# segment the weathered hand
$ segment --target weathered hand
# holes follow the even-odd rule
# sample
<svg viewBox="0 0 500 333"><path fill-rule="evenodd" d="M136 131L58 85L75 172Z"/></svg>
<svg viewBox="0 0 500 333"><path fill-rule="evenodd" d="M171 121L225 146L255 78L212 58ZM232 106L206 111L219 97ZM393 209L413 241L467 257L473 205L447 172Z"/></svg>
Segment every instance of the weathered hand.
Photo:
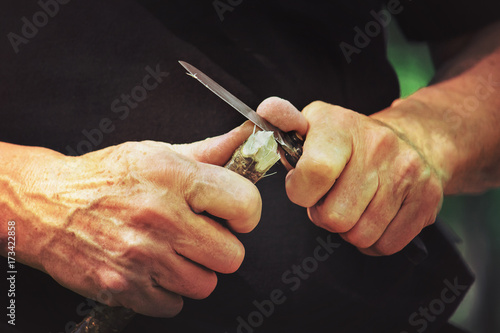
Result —
<svg viewBox="0 0 500 333"><path fill-rule="evenodd" d="M39 208L49 207L53 210L50 217L54 222L46 233L52 237L41 248L42 267L59 283L83 295L113 306L125 306L145 315L170 317L176 314L182 309L182 296L198 299L207 297L214 289L217 281L216 272L231 273L238 269L244 257L244 248L231 231L202 212L225 219L229 228L236 232L250 232L260 220L261 204L260 194L251 182L228 170L208 163L221 165L228 160L233 152L251 133L252 126L243 126L223 136L187 145L173 145L157 142L130 142L78 157L64 157L56 167L58 171L42 190L46 203Z"/></svg>
<svg viewBox="0 0 500 333"><path fill-rule="evenodd" d="M291 201L308 209L310 219L317 225L332 232L339 233L344 239L357 247L364 253L371 255L390 255L402 249L426 226L433 223L440 208L443 195L443 184L436 170L409 140L386 124L342 107L316 101L303 110L301 120L298 111L285 101L272 98L263 102L258 109L259 113L277 126L286 130L297 130L304 134L305 123L308 123L303 155L300 159L295 169L290 171L286 179L286 190Z"/></svg>

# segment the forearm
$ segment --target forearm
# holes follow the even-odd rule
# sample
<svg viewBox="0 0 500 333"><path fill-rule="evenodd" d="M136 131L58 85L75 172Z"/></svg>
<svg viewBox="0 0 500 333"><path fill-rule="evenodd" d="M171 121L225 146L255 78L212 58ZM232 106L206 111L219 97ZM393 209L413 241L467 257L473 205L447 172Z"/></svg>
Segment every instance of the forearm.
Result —
<svg viewBox="0 0 500 333"><path fill-rule="evenodd" d="M422 153L433 166L440 171L443 183L445 194L451 194L469 192L480 192L500 184L500 48L480 60L476 59L469 70L457 69L464 64L464 59L455 61L454 67L462 73L449 79L420 90L406 99L396 101L393 106L374 115L373 117L388 124L404 134ZM453 73L453 65L446 70Z"/></svg>
<svg viewBox="0 0 500 333"><path fill-rule="evenodd" d="M52 225L55 221L54 217L58 215L57 211L60 207L49 204L52 200L46 194L54 193L54 189L57 185L54 181L54 175L65 170L55 170L55 161L62 159L63 155L48 149L37 147L27 147L4 143L0 143L0 158L2 162L0 166L0 254L5 255L7 247L7 226L9 221L16 221L16 260L43 270L38 257L42 249L52 237L47 237L52 230Z"/></svg>

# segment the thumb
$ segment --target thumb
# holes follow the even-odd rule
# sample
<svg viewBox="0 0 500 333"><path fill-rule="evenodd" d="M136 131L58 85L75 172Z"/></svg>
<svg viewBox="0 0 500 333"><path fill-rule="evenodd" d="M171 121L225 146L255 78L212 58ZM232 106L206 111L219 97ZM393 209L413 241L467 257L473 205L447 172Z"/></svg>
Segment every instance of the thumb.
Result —
<svg viewBox="0 0 500 333"><path fill-rule="evenodd" d="M202 141L186 144L173 145L172 148L176 152L200 162L222 166L230 159L236 149L245 142L248 137L253 133L254 126L250 121L246 121L245 123L229 132L225 134L216 137L208 138Z"/></svg>

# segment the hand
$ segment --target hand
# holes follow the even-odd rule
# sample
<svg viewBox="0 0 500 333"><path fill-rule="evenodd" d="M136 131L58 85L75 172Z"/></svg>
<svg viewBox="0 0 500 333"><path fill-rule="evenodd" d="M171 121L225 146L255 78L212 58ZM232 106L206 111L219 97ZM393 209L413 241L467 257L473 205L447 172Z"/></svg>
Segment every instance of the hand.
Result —
<svg viewBox="0 0 500 333"><path fill-rule="evenodd" d="M291 201L308 209L310 219L317 225L332 232L339 233L342 238L359 248L361 252L371 255L389 255L402 250L424 227L433 223L440 208L443 196L443 185L437 170L431 165L413 143L385 123L341 107L320 102L314 102L304 109L301 118L295 108L285 101L272 98L263 102L258 109L259 114L284 130L298 130L306 135L303 154L294 170L290 171L286 179L286 190Z"/></svg>
<svg viewBox="0 0 500 333"><path fill-rule="evenodd" d="M228 229L201 212L225 219L229 228L236 232L249 232L258 224L261 211L261 200L259 192L251 182L228 170L207 163L223 165L230 158L232 153L251 133L252 127L247 124L223 136L187 145L173 145L157 142L130 142L78 157L65 157L52 168L59 171L46 184L54 184L40 189L47 202L39 207L47 207L58 212L49 216L54 222L46 233L50 240L43 246L40 254L43 269L62 285L90 298L96 299L112 306L125 306L145 315L167 317L175 315L182 309L182 296L198 299L207 297L214 289L217 281L215 272L232 273L238 269L244 257L244 247Z"/></svg>

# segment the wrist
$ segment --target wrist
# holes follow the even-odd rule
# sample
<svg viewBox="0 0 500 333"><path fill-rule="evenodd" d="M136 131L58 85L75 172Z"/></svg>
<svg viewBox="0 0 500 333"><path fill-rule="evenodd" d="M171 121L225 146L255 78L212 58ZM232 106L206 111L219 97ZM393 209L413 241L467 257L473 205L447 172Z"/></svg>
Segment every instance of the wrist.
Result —
<svg viewBox="0 0 500 333"><path fill-rule="evenodd" d="M390 107L379 112L370 117L380 121L391 127L411 145L418 151L440 178L445 193L450 186L450 183L456 172L458 160L458 150L453 139L455 129L451 120L445 111L445 114L440 110L445 110L448 96L439 93L435 90L427 88L423 88L413 95L405 99L397 99Z"/></svg>

